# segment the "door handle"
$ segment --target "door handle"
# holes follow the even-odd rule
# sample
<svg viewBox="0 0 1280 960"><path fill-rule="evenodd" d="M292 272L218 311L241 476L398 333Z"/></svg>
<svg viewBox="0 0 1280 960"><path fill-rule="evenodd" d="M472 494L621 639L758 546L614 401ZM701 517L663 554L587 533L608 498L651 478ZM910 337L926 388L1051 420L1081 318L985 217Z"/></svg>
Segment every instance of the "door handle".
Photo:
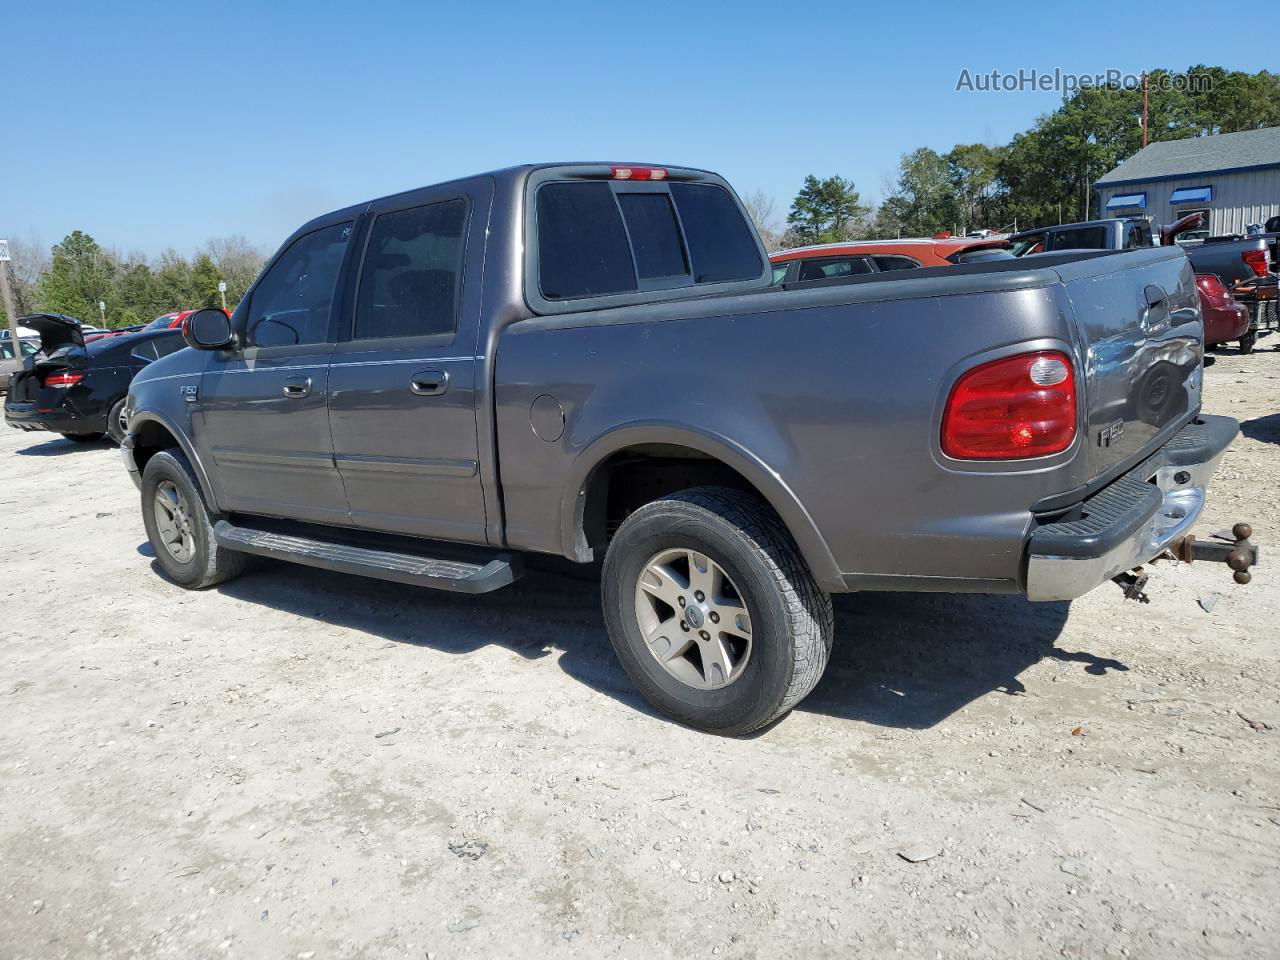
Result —
<svg viewBox="0 0 1280 960"><path fill-rule="evenodd" d="M286 398L297 399L305 398L310 394L312 382L310 377L289 380L284 383L282 392Z"/></svg>
<svg viewBox="0 0 1280 960"><path fill-rule="evenodd" d="M425 370L414 374L410 381L410 391L414 394L420 396L437 396L446 392L449 378L447 371L435 370Z"/></svg>

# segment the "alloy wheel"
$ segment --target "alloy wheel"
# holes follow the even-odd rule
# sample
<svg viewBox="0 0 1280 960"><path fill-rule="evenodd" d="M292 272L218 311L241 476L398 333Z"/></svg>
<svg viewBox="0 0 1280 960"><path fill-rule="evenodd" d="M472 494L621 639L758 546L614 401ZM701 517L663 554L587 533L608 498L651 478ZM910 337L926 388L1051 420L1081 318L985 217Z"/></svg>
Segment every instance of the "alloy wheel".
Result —
<svg viewBox="0 0 1280 960"><path fill-rule="evenodd" d="M724 569L707 555L691 549L677 548L659 551L643 566L635 590L635 613L646 647L666 672L684 684L704 691L727 687L742 676L752 653L751 624L747 601Z"/></svg>
<svg viewBox="0 0 1280 960"><path fill-rule="evenodd" d="M180 563L188 563L194 555L195 545L192 520L188 501L180 489L170 480L162 480L157 486L154 498L154 512L158 531L162 544L171 557Z"/></svg>

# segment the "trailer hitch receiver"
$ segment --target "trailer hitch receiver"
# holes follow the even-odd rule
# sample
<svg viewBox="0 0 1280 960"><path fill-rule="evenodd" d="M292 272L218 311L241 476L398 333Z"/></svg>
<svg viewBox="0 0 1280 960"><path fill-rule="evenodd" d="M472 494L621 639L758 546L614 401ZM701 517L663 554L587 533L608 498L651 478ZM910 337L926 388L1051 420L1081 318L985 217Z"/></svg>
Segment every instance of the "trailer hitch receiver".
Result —
<svg viewBox="0 0 1280 960"><path fill-rule="evenodd" d="M1252 528L1248 523L1236 523L1231 532L1234 542L1225 539L1217 540L1198 540L1194 535L1188 535L1170 546L1170 551L1176 559L1189 563L1200 560L1226 563L1232 570L1235 583L1248 584L1251 580L1250 568L1259 563L1258 547L1251 542Z"/></svg>

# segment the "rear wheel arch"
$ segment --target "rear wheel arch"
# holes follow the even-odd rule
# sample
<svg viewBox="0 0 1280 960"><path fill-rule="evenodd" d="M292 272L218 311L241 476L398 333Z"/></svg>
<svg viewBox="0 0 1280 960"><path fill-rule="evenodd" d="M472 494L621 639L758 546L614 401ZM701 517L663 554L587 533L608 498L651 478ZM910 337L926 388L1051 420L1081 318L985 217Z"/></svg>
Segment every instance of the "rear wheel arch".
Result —
<svg viewBox="0 0 1280 960"><path fill-rule="evenodd" d="M562 543L565 556L583 562L602 556L612 530L633 510L672 493L704 485L716 485L751 492L770 506L790 532L818 584L830 591L845 589L838 565L811 516L785 482L759 458L732 442L717 436L664 425L625 427L599 438L578 457L562 499Z"/></svg>

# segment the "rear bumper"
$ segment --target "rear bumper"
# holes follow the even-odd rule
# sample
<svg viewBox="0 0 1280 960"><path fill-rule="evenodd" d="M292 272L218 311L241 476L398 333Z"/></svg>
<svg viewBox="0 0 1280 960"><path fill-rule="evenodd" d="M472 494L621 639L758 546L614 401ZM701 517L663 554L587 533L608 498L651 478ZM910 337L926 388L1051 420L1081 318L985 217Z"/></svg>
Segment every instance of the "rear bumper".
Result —
<svg viewBox="0 0 1280 960"><path fill-rule="evenodd" d="M40 410L35 402L21 403L6 402L4 409L5 422L11 427L26 431L46 431L60 433L85 433L106 432L105 416L97 415L87 417L62 408L50 410Z"/></svg>
<svg viewBox="0 0 1280 960"><path fill-rule="evenodd" d="M1029 538L1026 583L1026 596L1035 601L1069 600L1081 596L1103 582L1158 556L1188 532L1203 508L1207 487L1220 459L1240 429L1233 418L1199 415L1148 459L1089 498L1065 518L1035 527Z"/></svg>

